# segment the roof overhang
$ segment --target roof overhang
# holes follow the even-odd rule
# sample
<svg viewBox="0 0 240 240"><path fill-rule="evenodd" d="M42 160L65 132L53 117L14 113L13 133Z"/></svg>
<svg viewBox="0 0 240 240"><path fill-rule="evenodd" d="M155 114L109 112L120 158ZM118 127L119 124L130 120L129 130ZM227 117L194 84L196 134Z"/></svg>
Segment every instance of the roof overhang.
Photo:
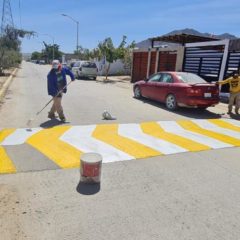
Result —
<svg viewBox="0 0 240 240"><path fill-rule="evenodd" d="M208 37L195 35L187 34L183 33L181 34L169 35L165 35L157 37L151 38L150 39L152 42L152 47L154 47L154 42L160 42L158 41L167 42L178 43L183 45L187 43L202 42L211 41L215 41L220 40L220 39L212 37Z"/></svg>

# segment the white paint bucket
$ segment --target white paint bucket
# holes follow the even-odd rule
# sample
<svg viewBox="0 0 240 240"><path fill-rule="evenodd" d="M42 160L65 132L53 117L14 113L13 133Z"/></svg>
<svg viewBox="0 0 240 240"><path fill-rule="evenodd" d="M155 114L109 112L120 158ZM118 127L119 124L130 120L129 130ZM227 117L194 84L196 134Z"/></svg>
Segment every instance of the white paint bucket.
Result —
<svg viewBox="0 0 240 240"><path fill-rule="evenodd" d="M90 183L99 183L101 178L102 157L100 154L96 153L85 153L81 155L80 162L80 180L81 182Z"/></svg>

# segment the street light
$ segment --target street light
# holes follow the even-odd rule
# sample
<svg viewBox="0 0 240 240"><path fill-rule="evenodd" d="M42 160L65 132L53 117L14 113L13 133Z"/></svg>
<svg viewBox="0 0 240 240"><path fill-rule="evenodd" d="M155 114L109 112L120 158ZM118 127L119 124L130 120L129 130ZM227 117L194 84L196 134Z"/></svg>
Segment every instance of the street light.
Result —
<svg viewBox="0 0 240 240"><path fill-rule="evenodd" d="M76 45L77 55L78 53L78 49L79 45L78 41L79 41L78 37L79 33L79 22L70 16L66 14L61 14L61 15L70 19L76 23L77 25L77 47Z"/></svg>
<svg viewBox="0 0 240 240"><path fill-rule="evenodd" d="M54 60L55 56L54 43L55 45L54 41L54 37L52 35L48 34L41 34L49 37L52 39L53 43L52 50L53 48L52 52L53 50L52 55L52 60Z"/></svg>

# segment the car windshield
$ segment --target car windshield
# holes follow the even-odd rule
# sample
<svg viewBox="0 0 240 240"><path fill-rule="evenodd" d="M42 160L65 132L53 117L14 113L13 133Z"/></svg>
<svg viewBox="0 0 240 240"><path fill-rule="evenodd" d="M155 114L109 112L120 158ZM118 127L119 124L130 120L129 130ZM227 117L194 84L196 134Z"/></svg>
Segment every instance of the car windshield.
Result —
<svg viewBox="0 0 240 240"><path fill-rule="evenodd" d="M80 62L75 62L73 65L73 67L80 67Z"/></svg>
<svg viewBox="0 0 240 240"><path fill-rule="evenodd" d="M89 68L96 68L96 64L92 62L84 62L82 65L82 67Z"/></svg>
<svg viewBox="0 0 240 240"><path fill-rule="evenodd" d="M206 81L197 75L192 73L188 73L182 72L184 73L178 73L176 74L179 79L180 80L185 83L197 84L198 83L207 83Z"/></svg>

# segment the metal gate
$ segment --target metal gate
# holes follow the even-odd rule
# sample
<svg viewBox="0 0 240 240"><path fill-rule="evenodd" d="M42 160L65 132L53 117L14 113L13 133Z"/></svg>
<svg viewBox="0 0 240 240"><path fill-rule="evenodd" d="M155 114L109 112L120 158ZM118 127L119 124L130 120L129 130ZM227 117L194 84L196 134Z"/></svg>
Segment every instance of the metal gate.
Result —
<svg viewBox="0 0 240 240"><path fill-rule="evenodd" d="M224 79L225 79L231 76L233 71L239 71L240 69L240 52L229 52L228 56L225 70ZM229 85L227 84L225 85L223 85L221 89L222 92L229 92Z"/></svg>
<svg viewBox="0 0 240 240"><path fill-rule="evenodd" d="M225 78L229 77L232 73L234 71L239 71L240 69L240 52L229 52L229 53L226 66L225 74Z"/></svg>
<svg viewBox="0 0 240 240"><path fill-rule="evenodd" d="M194 73L200 76L207 81L218 81L221 69L222 62L224 51L224 45L220 45L216 46L212 46L190 47L186 47L185 50L183 66L183 71L188 72Z"/></svg>

